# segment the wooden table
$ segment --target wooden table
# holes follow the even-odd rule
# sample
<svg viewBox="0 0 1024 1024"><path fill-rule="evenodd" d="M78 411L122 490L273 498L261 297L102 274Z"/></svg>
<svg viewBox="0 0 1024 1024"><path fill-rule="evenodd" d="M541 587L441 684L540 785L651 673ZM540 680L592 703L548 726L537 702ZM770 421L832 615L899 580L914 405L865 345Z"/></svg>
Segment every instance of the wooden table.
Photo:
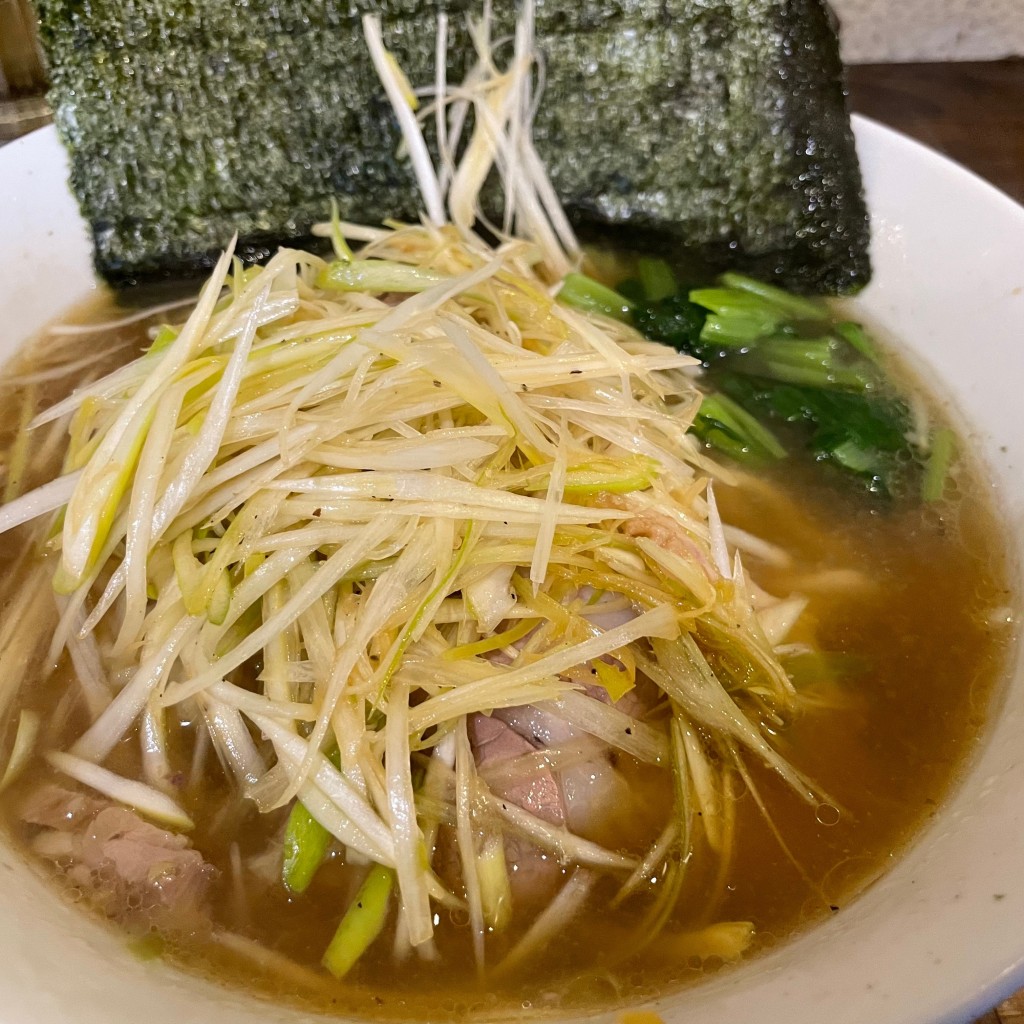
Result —
<svg viewBox="0 0 1024 1024"><path fill-rule="evenodd" d="M900 130L959 161L1024 204L1024 60L979 63L855 66L848 72L852 108ZM984 1016L977 1024L1024 1024L1024 993L1018 994ZM6 120L0 103L0 144L15 133L15 112L11 109ZM24 105L25 128L31 115L32 128L41 122L39 104Z"/></svg>
<svg viewBox="0 0 1024 1024"><path fill-rule="evenodd" d="M1001 188L1019 202L1024 203L1024 60L979 63L855 66L848 71L852 109L898 129L958 161Z"/></svg>

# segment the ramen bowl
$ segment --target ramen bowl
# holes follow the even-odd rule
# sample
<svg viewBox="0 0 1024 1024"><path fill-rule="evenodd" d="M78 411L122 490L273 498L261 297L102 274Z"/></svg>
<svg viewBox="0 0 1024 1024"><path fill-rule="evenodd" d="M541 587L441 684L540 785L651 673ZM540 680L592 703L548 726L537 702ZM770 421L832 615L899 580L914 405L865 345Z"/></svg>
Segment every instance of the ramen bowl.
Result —
<svg viewBox="0 0 1024 1024"><path fill-rule="evenodd" d="M974 755L947 800L905 851L894 852L890 870L835 916L751 961L648 1004L668 1024L756 1021L760 1024L948 1024L972 1019L1024 982L1024 746L1024 667L1014 655ZM855 123L873 225L874 280L855 303L856 313L894 339L919 376L949 405L982 468L1007 532L1012 578L1020 596L1019 556L1024 529L1024 210L971 174L907 139L866 120ZM122 939L63 901L15 851L0 846L0 1018L7 1024L110 1024L142 1020L154 1024L229 1023L306 1021L311 1017L130 954ZM95 291L86 230L66 187L66 162L53 130L44 130L0 151L0 236L4 243L0 293L0 357L5 358L43 326ZM591 1019L615 1021L622 1011L608 1011Z"/></svg>

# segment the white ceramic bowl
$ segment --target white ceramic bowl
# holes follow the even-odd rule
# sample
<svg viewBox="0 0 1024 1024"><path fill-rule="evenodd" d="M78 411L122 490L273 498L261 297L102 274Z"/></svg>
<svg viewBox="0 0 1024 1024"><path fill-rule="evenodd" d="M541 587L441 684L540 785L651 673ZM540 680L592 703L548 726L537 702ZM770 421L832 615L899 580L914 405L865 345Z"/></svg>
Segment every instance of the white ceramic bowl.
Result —
<svg viewBox="0 0 1024 1024"><path fill-rule="evenodd" d="M969 1020L1024 983L1024 675L1019 662L967 777L934 821L886 876L841 913L766 956L655 1004L668 1024L952 1024ZM866 318L892 333L956 408L989 471L996 500L1020 550L1024 527L1024 209L972 175L930 151L874 123L857 120L857 137L873 219L874 281L856 304ZM159 1024L285 1022L309 1018L182 975L164 964L136 960L116 937L76 909L67 906L13 853L0 847L0 1020L5 1024ZM66 162L51 128L0 150L0 358L94 287L84 227L65 186Z"/></svg>

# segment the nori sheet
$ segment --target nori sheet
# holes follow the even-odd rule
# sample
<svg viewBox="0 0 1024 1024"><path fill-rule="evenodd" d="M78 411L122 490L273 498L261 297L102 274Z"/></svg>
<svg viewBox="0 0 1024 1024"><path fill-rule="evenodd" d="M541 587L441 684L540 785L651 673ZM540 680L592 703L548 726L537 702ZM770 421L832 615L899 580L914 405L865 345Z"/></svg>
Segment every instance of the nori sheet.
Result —
<svg viewBox="0 0 1024 1024"><path fill-rule="evenodd" d="M71 161L71 185L94 235L97 269L117 283L204 270L237 230L248 258L258 258L276 243L304 240L336 196L343 217L372 224L385 217L412 218L418 213L418 194L408 165L395 157L400 135L369 60L359 20L363 11L381 12L386 41L414 84L433 82L436 12L444 5L451 23L450 80L460 80L468 47L464 20L480 6L467 0L74 0L36 0L51 77L50 101ZM867 216L849 121L834 26L824 0L537 0L537 35L546 60L546 86L534 129L537 145L569 214L579 226L614 226L622 240L684 254L714 266L724 263L802 291L850 292L870 277ZM498 22L512 26L513 2L494 0Z"/></svg>

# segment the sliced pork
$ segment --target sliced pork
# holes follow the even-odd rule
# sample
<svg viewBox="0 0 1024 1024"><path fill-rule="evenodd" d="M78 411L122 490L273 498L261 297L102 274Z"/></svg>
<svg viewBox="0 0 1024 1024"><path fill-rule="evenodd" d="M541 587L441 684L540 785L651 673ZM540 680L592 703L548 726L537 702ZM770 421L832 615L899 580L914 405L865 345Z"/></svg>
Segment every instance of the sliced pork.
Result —
<svg viewBox="0 0 1024 1024"><path fill-rule="evenodd" d="M525 705L509 708L495 709L492 713L492 719L498 719L510 727L519 736L528 742L531 750L558 746L579 738L579 732L563 719L549 711L535 705Z"/></svg>
<svg viewBox="0 0 1024 1024"><path fill-rule="evenodd" d="M539 907L551 897L559 881L562 867L552 855L541 850L527 839L509 834L504 839L505 855L514 904L521 907ZM507 782L495 781L491 787L495 795L554 825L563 825L565 816L561 789L552 772L544 767L525 778ZM536 747L497 717L475 714L468 721L469 735L478 767L483 768L536 752Z"/></svg>
<svg viewBox="0 0 1024 1024"><path fill-rule="evenodd" d="M24 822L39 829L31 841L33 848L50 861L84 900L123 925L144 930L152 925L166 931L194 931L205 925L208 890L217 873L184 836L163 829L142 819L136 812L104 800L55 784L45 784L32 791L23 802L19 813Z"/></svg>
<svg viewBox="0 0 1024 1024"><path fill-rule="evenodd" d="M524 779L493 787L495 795L508 800L537 817L560 826L565 820L564 802L560 787L550 769L541 767ZM493 717L477 714L471 716L468 723L469 734L477 766L482 769L489 764L507 760L526 754L534 753L537 747L494 713Z"/></svg>

